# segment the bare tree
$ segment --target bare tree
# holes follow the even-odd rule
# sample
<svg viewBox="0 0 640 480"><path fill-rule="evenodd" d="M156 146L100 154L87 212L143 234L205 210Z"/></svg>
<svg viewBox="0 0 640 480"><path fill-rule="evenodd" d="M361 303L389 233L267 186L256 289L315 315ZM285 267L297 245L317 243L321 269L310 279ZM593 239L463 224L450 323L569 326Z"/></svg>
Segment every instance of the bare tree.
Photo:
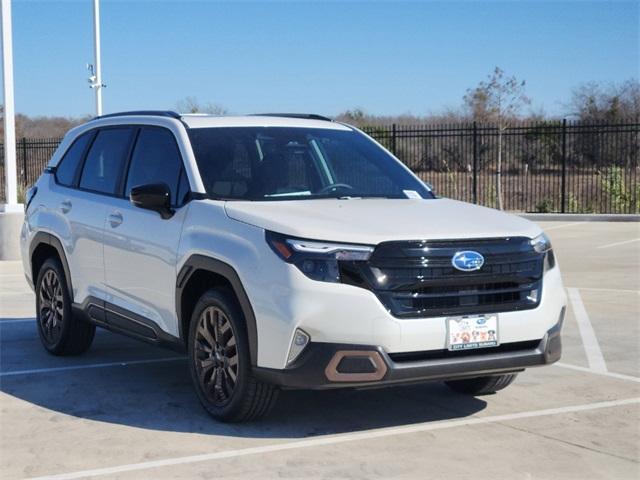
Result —
<svg viewBox="0 0 640 480"><path fill-rule="evenodd" d="M209 102L203 104L199 102L197 98L192 96L188 96L176 102L176 109L181 113L207 113L217 115L223 115L228 113L227 109L221 105Z"/></svg>
<svg viewBox="0 0 640 480"><path fill-rule="evenodd" d="M573 89L571 99L566 107L570 115L582 121L602 121L615 122L627 119L640 117L640 84L637 80L631 79L621 83L605 85L594 82L584 84Z"/></svg>
<svg viewBox="0 0 640 480"><path fill-rule="evenodd" d="M515 76L507 77L502 69L496 67L493 73L489 75L486 81L481 81L477 87L468 90L463 99L474 119L481 121L490 121L496 123L498 130L498 158L496 176L496 191L499 209L503 211L502 176L502 163L503 137L504 133L518 116L522 107L531 103L530 99L525 94L525 81L518 80Z"/></svg>
<svg viewBox="0 0 640 480"><path fill-rule="evenodd" d="M20 139L21 137L34 138L59 138L64 136L68 130L90 119L90 116L78 117L46 116L36 116L32 117L24 114L18 113L15 117L16 138ZM0 143L4 143L4 127L3 122L0 122ZM0 104L0 114L4 114L4 107Z"/></svg>
<svg viewBox="0 0 640 480"><path fill-rule="evenodd" d="M468 121L469 119L465 112L457 109L446 107L437 112L433 112L422 115L415 115L410 113L406 113L397 115L377 115L366 111L361 108L357 108L346 110L335 116L335 120L348 123L359 127L386 126L393 124L408 126L414 126L431 124L454 123Z"/></svg>

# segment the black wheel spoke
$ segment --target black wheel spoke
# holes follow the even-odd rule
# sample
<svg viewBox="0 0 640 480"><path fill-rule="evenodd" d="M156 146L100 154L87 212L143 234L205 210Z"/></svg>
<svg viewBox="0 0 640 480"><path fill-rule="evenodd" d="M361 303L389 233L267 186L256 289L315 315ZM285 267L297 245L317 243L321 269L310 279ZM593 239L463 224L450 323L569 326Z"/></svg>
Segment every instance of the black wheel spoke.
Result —
<svg viewBox="0 0 640 480"><path fill-rule="evenodd" d="M39 309L38 314L40 327L43 335L48 343L54 343L59 340L62 330L64 319L64 298L61 284L57 274L53 269L49 269L44 273L38 289Z"/></svg>
<svg viewBox="0 0 640 480"><path fill-rule="evenodd" d="M232 397L237 380L238 372L238 354L232 325L225 313L219 308L215 306L208 306L199 316L194 345L194 361L202 389L211 402L217 405L225 405Z"/></svg>
<svg viewBox="0 0 640 480"><path fill-rule="evenodd" d="M226 370L227 376L234 386L235 385L237 377L237 374L231 366L228 366Z"/></svg>
<svg viewBox="0 0 640 480"><path fill-rule="evenodd" d="M201 340L204 340L208 345L211 350L215 346L215 341L211 334L211 333L206 325L203 325L198 328L198 332L201 336Z"/></svg>

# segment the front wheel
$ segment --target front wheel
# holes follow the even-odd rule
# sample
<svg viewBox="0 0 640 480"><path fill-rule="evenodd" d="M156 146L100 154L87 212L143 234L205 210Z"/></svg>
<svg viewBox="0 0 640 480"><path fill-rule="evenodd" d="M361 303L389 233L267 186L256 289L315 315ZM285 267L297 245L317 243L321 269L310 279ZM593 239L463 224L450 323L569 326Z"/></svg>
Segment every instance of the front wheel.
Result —
<svg viewBox="0 0 640 480"><path fill-rule="evenodd" d="M491 394L503 389L510 385L515 379L518 374L506 374L504 375L498 375L446 381L445 384L453 390L460 393L472 395L482 395Z"/></svg>
<svg viewBox="0 0 640 480"><path fill-rule="evenodd" d="M256 419L268 413L277 398L278 390L275 386L258 381L252 375L250 357L244 319L235 299L231 294L225 291L209 290L203 294L196 305L190 322L189 343L189 355L191 376L198 398L206 410L217 420L228 422L236 422Z"/></svg>

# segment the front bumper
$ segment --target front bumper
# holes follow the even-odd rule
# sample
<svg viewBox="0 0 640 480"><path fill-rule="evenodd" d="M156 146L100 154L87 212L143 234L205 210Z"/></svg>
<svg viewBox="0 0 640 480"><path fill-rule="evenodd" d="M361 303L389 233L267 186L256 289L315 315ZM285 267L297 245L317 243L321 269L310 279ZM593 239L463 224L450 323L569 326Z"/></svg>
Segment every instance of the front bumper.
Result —
<svg viewBox="0 0 640 480"><path fill-rule="evenodd" d="M386 353L382 347L329 343L310 343L293 365L285 369L254 368L254 373L260 380L291 389L326 389L352 387L374 387L405 383L415 383L440 379L467 378L517 372L529 367L540 366L553 363L560 359L562 347L560 334L565 312L564 307L557 322L540 341L507 343L495 348L481 351L451 352L440 350L397 355ZM369 363L358 364L365 367L360 372L350 368L348 374L335 370L345 355L353 358L358 356L361 351L360 359L372 358Z"/></svg>

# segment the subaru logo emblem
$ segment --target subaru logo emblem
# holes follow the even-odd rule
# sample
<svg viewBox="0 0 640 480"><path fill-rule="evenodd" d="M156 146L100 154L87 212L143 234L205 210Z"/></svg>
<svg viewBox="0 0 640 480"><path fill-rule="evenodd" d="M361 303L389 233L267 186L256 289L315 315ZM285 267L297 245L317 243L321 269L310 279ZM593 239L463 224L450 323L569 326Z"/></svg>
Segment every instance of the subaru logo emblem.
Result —
<svg viewBox="0 0 640 480"><path fill-rule="evenodd" d="M479 270L484 264L484 257L480 253L473 251L461 251L456 253L452 258L451 262L453 267L461 271L467 272Z"/></svg>

